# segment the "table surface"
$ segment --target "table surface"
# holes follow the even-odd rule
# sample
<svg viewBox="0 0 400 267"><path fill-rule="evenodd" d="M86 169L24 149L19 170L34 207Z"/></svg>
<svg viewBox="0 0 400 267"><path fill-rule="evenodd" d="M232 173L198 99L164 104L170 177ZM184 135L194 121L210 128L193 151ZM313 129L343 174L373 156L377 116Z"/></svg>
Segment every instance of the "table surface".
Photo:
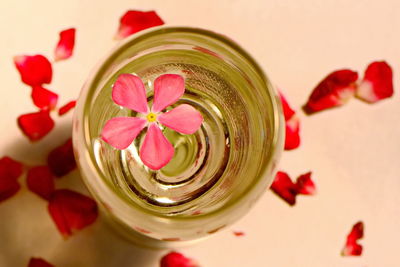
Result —
<svg viewBox="0 0 400 267"><path fill-rule="evenodd" d="M331 71L341 68L349 68L363 72L369 62L385 58L394 68L396 93L393 98L371 105L353 99L345 106L308 117L300 111L302 144L299 149L284 153L279 168L286 171L294 177L311 169L319 194L309 197L299 197L297 205L292 208L268 190L247 215L230 228L195 246L179 250L207 267L236 266L304 266L308 267L333 266L400 266L397 253L400 236L400 125L399 121L400 107L399 89L400 49L400 2L396 0L367 1L355 0L241 1L237 0L213 1L138 1L134 0L102 1L1 0L0 5L0 32L2 36L0 55L2 86L0 91L1 155L9 155L30 164L43 164L47 152L70 134L71 114L56 120L57 128L42 141L32 145L22 135L16 124L16 116L36 110L30 101L30 89L22 83L12 61L13 55L41 53L51 58L60 30L70 27L77 27L77 42L74 56L70 60L54 64L54 80L49 88L60 94L60 104L76 98L82 85L93 67L117 43L113 38L120 17L127 9L156 10L168 25L185 25L206 28L228 35L248 50L259 62L273 81L286 95L292 105L298 110L305 102L316 83ZM66 241L61 238L47 212L46 203L24 188L14 197L0 204L0 267L24 267L31 256L43 257L59 267L158 266L159 257L167 252L148 250L136 247L123 240L107 228L101 220ZM344 258L339 255L350 228L359 219L365 222L364 254L360 257ZM57 181L57 185L86 192L76 171ZM233 236L232 230L243 230L246 235L242 237Z"/></svg>

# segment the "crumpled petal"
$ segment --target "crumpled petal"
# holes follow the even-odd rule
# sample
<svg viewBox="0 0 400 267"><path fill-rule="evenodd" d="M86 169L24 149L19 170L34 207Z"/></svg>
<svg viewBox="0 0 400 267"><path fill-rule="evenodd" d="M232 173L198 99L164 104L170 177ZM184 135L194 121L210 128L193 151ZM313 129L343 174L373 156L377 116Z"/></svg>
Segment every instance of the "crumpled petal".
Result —
<svg viewBox="0 0 400 267"><path fill-rule="evenodd" d="M41 111L32 113L24 114L18 117L17 121L19 126L22 131L32 142L37 141L41 139L47 135L54 127L54 122L50 115L49 110L43 110Z"/></svg>
<svg viewBox="0 0 400 267"><path fill-rule="evenodd" d="M130 109L140 113L147 113L148 111L146 92L145 88L143 83L139 77L131 74L121 74L117 79L113 86L112 94L112 98L115 103L122 106Z"/></svg>
<svg viewBox="0 0 400 267"><path fill-rule="evenodd" d="M155 11L148 11L146 12L134 10L129 10L122 16L120 20L120 24L116 38L118 39L122 39L130 35L145 29L164 24L163 20L159 17Z"/></svg>
<svg viewBox="0 0 400 267"><path fill-rule="evenodd" d="M287 121L286 122L286 129L285 144L284 149L287 150L292 150L298 148L300 144L300 124L298 117L294 115Z"/></svg>
<svg viewBox="0 0 400 267"><path fill-rule="evenodd" d="M52 173L57 177L61 177L67 174L76 168L76 163L73 151L72 140L70 137L66 142L52 150L48 155L47 159L47 163Z"/></svg>
<svg viewBox="0 0 400 267"><path fill-rule="evenodd" d="M203 118L200 112L190 105L186 104L183 104L169 111L158 116L158 121L164 125L180 133L185 134L192 134L196 132L200 127L204 119Z"/></svg>
<svg viewBox="0 0 400 267"><path fill-rule="evenodd" d="M363 238L364 234L364 226L363 222L359 221L353 227L350 233L348 234L345 246L342 251L342 255L345 256L360 256L362 253L363 247L359 244L356 242L360 239Z"/></svg>
<svg viewBox="0 0 400 267"><path fill-rule="evenodd" d="M384 61L377 61L371 63L367 68L365 72L363 80L359 86L357 90L357 97L365 101L370 103L374 103L380 100L391 97L394 91L393 86L393 76L392 69L388 63Z"/></svg>
<svg viewBox="0 0 400 267"><path fill-rule="evenodd" d="M5 156L0 159L0 179L4 177L8 177L14 179L16 179L21 176L21 175L23 171L23 164L7 156Z"/></svg>
<svg viewBox="0 0 400 267"><path fill-rule="evenodd" d="M174 154L174 149L170 142L166 138L163 134L158 126L153 122L148 128L148 130L140 150L140 157L143 163L151 169L158 170L165 166L172 158Z"/></svg>
<svg viewBox="0 0 400 267"><path fill-rule="evenodd" d="M32 168L28 171L27 178L27 186L29 190L43 198L47 200L50 199L51 194L53 193L55 189L54 178L52 173L49 167L47 166L37 166Z"/></svg>
<svg viewBox="0 0 400 267"><path fill-rule="evenodd" d="M198 265L191 259L186 257L182 254L178 252L172 251L174 252L171 252L162 257L160 264L160 267L198 267Z"/></svg>
<svg viewBox="0 0 400 267"><path fill-rule="evenodd" d="M67 189L61 189L53 192L48 203L48 210L60 233L65 237L72 235L75 231L80 230L94 223L98 215L98 210L96 202L90 198L77 192Z"/></svg>
<svg viewBox="0 0 400 267"><path fill-rule="evenodd" d="M294 205L296 202L296 198L297 194L298 194L296 185L294 184L288 174L284 172L280 171L276 174L274 181L271 186L271 190L284 200L290 205Z"/></svg>
<svg viewBox="0 0 400 267"><path fill-rule="evenodd" d="M14 56L14 63L20 74L22 81L26 84L32 86L39 86L43 84L47 84L51 82L52 78L52 66L48 59L42 55L36 55L32 56L26 55Z"/></svg>
<svg viewBox="0 0 400 267"><path fill-rule="evenodd" d="M41 258L34 258L32 257L29 262L28 267L53 267L55 266L49 263L45 260Z"/></svg>
<svg viewBox="0 0 400 267"><path fill-rule="evenodd" d="M297 191L299 194L308 195L314 195L316 192L316 187L314 183L311 178L311 176L312 172L308 172L306 173L301 175L297 178L296 183Z"/></svg>
<svg viewBox="0 0 400 267"><path fill-rule="evenodd" d="M75 107L76 103L76 101L74 100L72 101L71 101L66 104L59 109L58 114L60 116L64 115L65 114L73 108Z"/></svg>
<svg viewBox="0 0 400 267"><path fill-rule="evenodd" d="M60 38L58 43L54 52L54 56L56 61L63 60L67 59L72 56L74 47L75 45L75 36L76 30L75 28L71 28L60 32L59 36Z"/></svg>
<svg viewBox="0 0 400 267"><path fill-rule="evenodd" d="M41 86L33 86L32 89L31 96L34 104L39 108L43 110L51 110L55 108L57 104L58 99L58 95L55 93Z"/></svg>
<svg viewBox="0 0 400 267"><path fill-rule="evenodd" d="M132 143L139 133L143 130L146 125L146 120L142 118L134 117L116 117L107 121L101 132L101 136L103 140L112 146L120 150L125 149Z"/></svg>
<svg viewBox="0 0 400 267"><path fill-rule="evenodd" d="M166 74L158 76L154 82L154 100L152 108L152 112L159 112L169 106L173 104L181 98L185 91L185 82L183 77L179 75L175 74Z"/></svg>

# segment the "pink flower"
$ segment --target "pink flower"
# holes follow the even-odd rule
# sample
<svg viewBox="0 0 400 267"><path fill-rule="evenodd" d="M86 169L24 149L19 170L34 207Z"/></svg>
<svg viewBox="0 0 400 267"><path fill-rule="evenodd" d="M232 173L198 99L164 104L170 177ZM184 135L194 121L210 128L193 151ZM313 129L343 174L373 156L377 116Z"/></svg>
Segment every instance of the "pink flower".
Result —
<svg viewBox="0 0 400 267"><path fill-rule="evenodd" d="M174 149L172 145L163 134L159 126L161 124L183 134L193 134L199 129L204 119L198 110L187 104L182 104L165 113L161 113L162 110L175 103L181 98L185 90L185 83L182 76L174 74L165 74L158 77L154 82L154 101L151 109L148 108L145 86L139 77L131 74L121 74L113 86L112 94L112 98L115 103L122 106L133 110L139 113L137 117L119 117L113 118L107 121L101 133L102 139L112 146L120 150L125 149L129 146L143 129L147 127L147 132L139 152L141 160L145 165L154 170L158 170L165 166L172 158L174 154Z"/></svg>

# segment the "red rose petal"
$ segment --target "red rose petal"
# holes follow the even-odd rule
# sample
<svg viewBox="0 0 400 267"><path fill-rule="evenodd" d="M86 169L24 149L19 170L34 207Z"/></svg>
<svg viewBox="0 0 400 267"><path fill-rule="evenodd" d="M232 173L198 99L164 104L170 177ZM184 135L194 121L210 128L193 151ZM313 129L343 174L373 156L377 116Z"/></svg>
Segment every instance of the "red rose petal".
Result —
<svg viewBox="0 0 400 267"><path fill-rule="evenodd" d="M32 56L26 55L23 55L14 57L14 63L20 74L22 81L26 84L32 86L39 86L43 84L47 84L51 82L52 78L52 68L51 64L47 58L41 55L36 55Z"/></svg>
<svg viewBox="0 0 400 267"><path fill-rule="evenodd" d="M296 185L294 184L287 173L279 171L276 175L274 181L271 186L271 190L279 196L289 204L294 205L296 201L297 189Z"/></svg>
<svg viewBox="0 0 400 267"><path fill-rule="evenodd" d="M72 140L70 137L65 143L58 147L52 150L49 154L47 160L48 165L51 171L55 176L60 177L65 175L76 168L76 163L75 158L73 152Z"/></svg>
<svg viewBox="0 0 400 267"><path fill-rule="evenodd" d="M290 120L295 113L295 112L289 105L286 99L282 93L280 91L279 94L282 105L282 107L284 115L286 121Z"/></svg>
<svg viewBox="0 0 400 267"><path fill-rule="evenodd" d="M52 130L54 126L54 122L50 116L49 110L46 110L33 113L25 114L18 117L18 124L20 128L23 132L32 142L37 141L41 139L45 136Z"/></svg>
<svg viewBox="0 0 400 267"><path fill-rule="evenodd" d="M63 60L67 59L72 56L75 43L75 36L76 30L75 28L71 28L60 32L59 36L60 38L55 50L54 55L56 61Z"/></svg>
<svg viewBox="0 0 400 267"><path fill-rule="evenodd" d="M335 71L322 80L313 91L308 101L304 107L304 111L309 114L345 104L354 94L356 89L356 82L358 78L358 73L351 70L345 69L341 70Z"/></svg>
<svg viewBox="0 0 400 267"><path fill-rule="evenodd" d="M68 189L55 190L49 199L48 210L60 233L65 237L72 235L74 231L80 230L94 223L98 215L98 210L96 202L90 198L86 196Z"/></svg>
<svg viewBox="0 0 400 267"><path fill-rule="evenodd" d="M363 238L364 232L364 226L363 222L359 221L353 227L350 233L348 234L346 244L342 251L342 255L345 256L360 256L362 253L363 247L359 244L356 242L360 239Z"/></svg>
<svg viewBox="0 0 400 267"><path fill-rule="evenodd" d="M21 175L23 171L23 164L7 156L5 156L0 159L0 178L7 177L11 178L16 179Z"/></svg>
<svg viewBox="0 0 400 267"><path fill-rule="evenodd" d="M155 11L149 11L145 12L134 10L129 10L122 16L120 20L120 24L116 38L118 39L122 39L130 35L145 29L164 24L163 20L159 17Z"/></svg>
<svg viewBox="0 0 400 267"><path fill-rule="evenodd" d="M60 108L58 112L59 116L61 116L65 114L70 110L75 107L76 103L75 99L74 101L71 101L66 104Z"/></svg>
<svg viewBox="0 0 400 267"><path fill-rule="evenodd" d="M39 108L43 110L47 110L47 109L51 110L55 108L57 104L58 99L58 95L55 93L41 86L34 86L33 88L32 86L32 91L31 96L34 104Z"/></svg>
<svg viewBox="0 0 400 267"><path fill-rule="evenodd" d="M365 101L370 103L374 103L380 100L391 97L393 94L393 76L392 69L387 62L383 61L377 61L371 63L367 68L365 72L363 80L359 86L357 93L357 97Z"/></svg>
<svg viewBox="0 0 400 267"><path fill-rule="evenodd" d="M284 149L287 150L292 150L298 148L300 144L300 133L299 135L300 129L300 122L296 115L292 116L290 120L286 121L286 129L285 144Z"/></svg>
<svg viewBox="0 0 400 267"><path fill-rule="evenodd" d="M27 177L27 185L29 190L35 193L41 197L47 200L48 200L55 189L54 180L53 174L51 172L48 166L39 166L31 168L28 172Z"/></svg>
<svg viewBox="0 0 400 267"><path fill-rule="evenodd" d="M311 176L312 172L308 172L298 177L296 183L297 191L299 194L308 195L314 195L316 192L316 188L314 183L311 178Z"/></svg>
<svg viewBox="0 0 400 267"><path fill-rule="evenodd" d="M177 252L171 252L161 258L160 267L197 267L198 265L191 259L186 257L182 254Z"/></svg>
<svg viewBox="0 0 400 267"><path fill-rule="evenodd" d="M8 176L0 176L0 202L5 200L11 197L17 193L19 191L20 187L20 186L17 180L12 177Z"/></svg>
<svg viewBox="0 0 400 267"><path fill-rule="evenodd" d="M244 232L240 231L234 231L233 234L238 237L244 236L246 234Z"/></svg>
<svg viewBox="0 0 400 267"><path fill-rule="evenodd" d="M45 259L39 258L31 258L29 262L28 267L53 267L55 266L51 264L44 260Z"/></svg>

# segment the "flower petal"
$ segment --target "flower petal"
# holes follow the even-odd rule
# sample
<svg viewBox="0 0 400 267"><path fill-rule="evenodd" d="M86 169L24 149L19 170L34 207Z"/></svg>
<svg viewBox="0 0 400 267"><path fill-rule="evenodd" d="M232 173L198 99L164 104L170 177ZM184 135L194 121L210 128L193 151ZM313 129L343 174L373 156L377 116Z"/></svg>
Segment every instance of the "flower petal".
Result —
<svg viewBox="0 0 400 267"><path fill-rule="evenodd" d="M353 227L350 233L348 234L345 247L343 248L342 253L343 256L360 256L362 253L363 247L359 244L356 242L363 237L364 233L364 226L363 222L359 221Z"/></svg>
<svg viewBox="0 0 400 267"><path fill-rule="evenodd" d="M169 106L173 104L181 98L184 93L185 89L185 82L183 77L179 75L175 74L165 74L158 77L154 82L154 101L152 109L153 112L159 112Z"/></svg>
<svg viewBox="0 0 400 267"><path fill-rule="evenodd" d="M382 99L388 98L393 95L393 76L392 69L387 62L383 61L377 61L371 63L367 68L365 72L363 80L360 85L357 91L357 97L365 101L370 103L374 103Z"/></svg>
<svg viewBox="0 0 400 267"><path fill-rule="evenodd" d="M54 179L53 175L48 166L37 166L32 168L28 171L27 178L27 186L29 190L43 198L47 200L48 200L55 189L54 180Z"/></svg>
<svg viewBox="0 0 400 267"><path fill-rule="evenodd" d="M120 20L120 24L116 38L118 39L122 39L130 35L145 29L156 26L162 25L164 24L163 20L159 17L155 11L148 11L146 12L134 10L129 10L122 16Z"/></svg>
<svg viewBox="0 0 400 267"><path fill-rule="evenodd" d="M73 108L75 107L76 103L76 101L74 100L72 101L71 101L66 104L59 109L58 114L60 116L64 115L65 114Z"/></svg>
<svg viewBox="0 0 400 267"><path fill-rule="evenodd" d="M162 114L158 117L158 121L164 125L174 130L183 134L192 134L196 132L200 127L204 119L203 118L199 111L190 105L186 104L182 104L168 112Z"/></svg>
<svg viewBox="0 0 400 267"><path fill-rule="evenodd" d="M7 156L5 156L0 159L0 179L4 177L8 177L14 179L16 179L21 176L21 175L23 171L23 164Z"/></svg>
<svg viewBox="0 0 400 267"><path fill-rule="evenodd" d="M286 121L290 120L291 118L295 113L295 111L291 108L283 94L280 91L279 94L282 105L282 107L284 115Z"/></svg>
<svg viewBox="0 0 400 267"><path fill-rule="evenodd" d="M26 114L19 116L17 120L19 126L22 131L32 142L37 141L41 139L47 135L54 127L54 122L50 116L49 110L42 110L42 111Z"/></svg>
<svg viewBox="0 0 400 267"><path fill-rule="evenodd" d="M151 169L158 170L165 166L172 158L174 154L174 149L170 142L166 138L163 134L158 126L153 122L149 127L141 148L140 149L140 157L143 163Z"/></svg>
<svg viewBox="0 0 400 267"><path fill-rule="evenodd" d="M296 115L292 116L290 120L286 121L286 129L285 144L284 149L287 150L292 150L298 148L300 144L300 133L299 135L300 127L300 123L298 118Z"/></svg>
<svg viewBox="0 0 400 267"><path fill-rule="evenodd" d="M112 98L115 103L122 106L130 109L140 113L147 113L148 111L146 92L145 88L143 83L139 77L131 74L121 74L117 79L113 86L112 94Z"/></svg>
<svg viewBox="0 0 400 267"><path fill-rule="evenodd" d="M39 108L43 110L47 110L47 109L51 110L55 108L57 104L58 99L58 95L55 93L41 86L33 86L32 89L31 96L34 104Z"/></svg>
<svg viewBox="0 0 400 267"><path fill-rule="evenodd" d="M233 234L238 237L246 236L244 235L246 234L242 231L233 231Z"/></svg>
<svg viewBox="0 0 400 267"><path fill-rule="evenodd" d="M308 101L304 107L304 111L309 114L326 109L334 107L343 105L354 95L356 88L356 82L358 78L358 73L347 69L342 69L329 74L326 78L321 81L313 91Z"/></svg>
<svg viewBox="0 0 400 267"><path fill-rule="evenodd" d="M19 191L20 187L20 186L17 180L12 177L8 176L0 176L0 202L9 198L16 194Z"/></svg>
<svg viewBox="0 0 400 267"><path fill-rule="evenodd" d="M75 36L76 30L75 28L71 28L60 32L59 37L60 38L58 43L54 52L54 56L56 61L67 59L72 56L75 43Z"/></svg>
<svg viewBox="0 0 400 267"><path fill-rule="evenodd" d="M67 174L76 168L76 163L73 151L72 140L70 137L65 143L58 147L54 149L48 154L47 161L49 167L52 173L57 177L61 177Z"/></svg>
<svg viewBox="0 0 400 267"><path fill-rule="evenodd" d="M290 205L294 205L296 201L297 191L296 185L294 184L287 173L279 171L276 175L274 181L271 186L271 190L279 196L284 200Z"/></svg>
<svg viewBox="0 0 400 267"><path fill-rule="evenodd" d="M80 230L94 223L98 215L98 210L96 202L90 198L77 192L72 191L68 189L55 190L50 198L48 205L48 210L60 233L65 237L72 235L74 230Z"/></svg>
<svg viewBox="0 0 400 267"><path fill-rule="evenodd" d="M29 262L28 267L53 267L55 266L51 264L44 260L45 259L39 258L34 258L32 257Z"/></svg>
<svg viewBox="0 0 400 267"><path fill-rule="evenodd" d="M14 63L19 72L21 76L21 80L26 84L32 86L41 86L39 85L50 83L52 79L52 68L51 64L47 58L41 55L36 55L32 56L26 55L19 56L14 56Z"/></svg>
<svg viewBox="0 0 400 267"><path fill-rule="evenodd" d="M125 149L130 145L137 136L144 128L146 125L146 120L142 118L134 117L115 117L106 122L101 133L101 136L103 140L112 146L120 150Z"/></svg>
<svg viewBox="0 0 400 267"><path fill-rule="evenodd" d="M314 195L316 192L316 188L314 183L311 178L311 176L312 172L308 172L304 174L299 176L296 181L297 192L300 194L307 195Z"/></svg>
<svg viewBox="0 0 400 267"><path fill-rule="evenodd" d="M184 256L183 254L176 252L172 251L174 252L171 252L162 257L160 264L160 267L197 267L198 265L191 259Z"/></svg>

